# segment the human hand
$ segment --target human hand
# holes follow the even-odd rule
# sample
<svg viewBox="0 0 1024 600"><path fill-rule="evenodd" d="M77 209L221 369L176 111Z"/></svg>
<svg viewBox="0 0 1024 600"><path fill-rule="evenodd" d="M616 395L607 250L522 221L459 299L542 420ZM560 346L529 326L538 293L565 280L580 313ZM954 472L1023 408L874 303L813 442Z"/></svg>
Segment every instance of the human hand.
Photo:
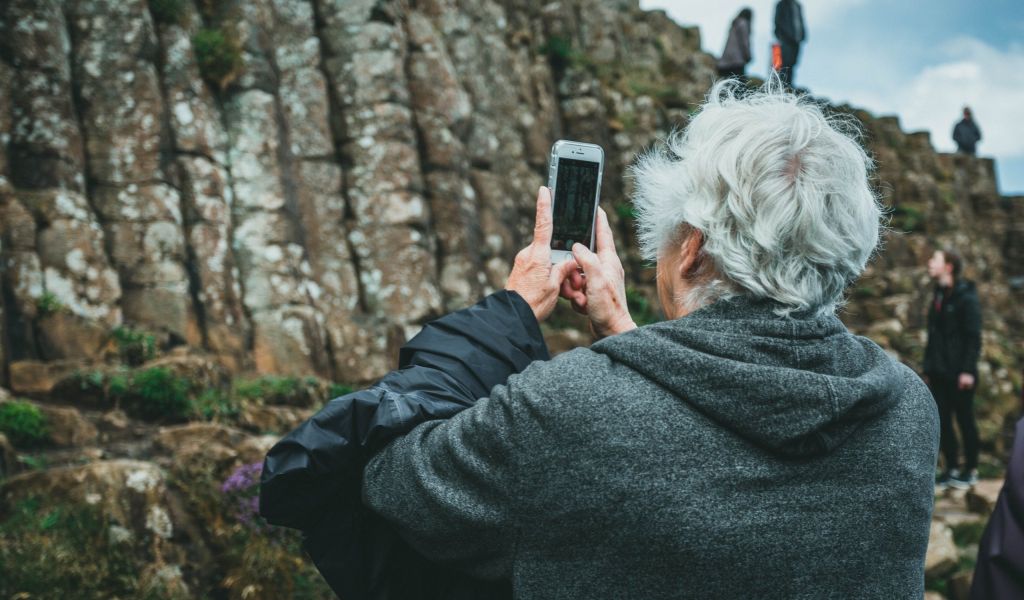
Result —
<svg viewBox="0 0 1024 600"><path fill-rule="evenodd" d="M574 244L572 251L576 261L583 268L583 276L572 272L562 284L560 295L570 300L575 310L589 316L595 335L600 338L625 332L637 328L629 314L626 299L623 268L617 255L611 230L604 210L599 208L599 213L595 224L596 254L580 243Z"/></svg>
<svg viewBox="0 0 1024 600"><path fill-rule="evenodd" d="M960 373L958 381L958 389L963 390L970 389L974 387L975 383L975 378L973 374L967 373Z"/></svg>
<svg viewBox="0 0 1024 600"><path fill-rule="evenodd" d="M557 303L560 287L569 274L577 271L578 267L574 259L570 258L555 265L551 264L551 241L553 230L550 189L542 186L538 192L534 236L532 243L520 251L516 256L512 271L507 281L505 289L516 292L528 302L538 321L543 321L552 311Z"/></svg>

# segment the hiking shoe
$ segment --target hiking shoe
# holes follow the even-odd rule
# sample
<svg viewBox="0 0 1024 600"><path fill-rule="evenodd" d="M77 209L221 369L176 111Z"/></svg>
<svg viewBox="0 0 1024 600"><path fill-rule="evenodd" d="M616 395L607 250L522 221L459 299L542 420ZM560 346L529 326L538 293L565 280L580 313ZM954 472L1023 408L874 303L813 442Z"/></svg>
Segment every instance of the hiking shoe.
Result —
<svg viewBox="0 0 1024 600"><path fill-rule="evenodd" d="M961 475L958 469L953 469L945 470L940 476L936 482L936 486L943 490L948 488L953 480L959 480Z"/></svg>
<svg viewBox="0 0 1024 600"><path fill-rule="evenodd" d="M978 478L976 469L971 471L965 476L958 475L950 478L948 485L956 489L965 490L969 489L977 484Z"/></svg>

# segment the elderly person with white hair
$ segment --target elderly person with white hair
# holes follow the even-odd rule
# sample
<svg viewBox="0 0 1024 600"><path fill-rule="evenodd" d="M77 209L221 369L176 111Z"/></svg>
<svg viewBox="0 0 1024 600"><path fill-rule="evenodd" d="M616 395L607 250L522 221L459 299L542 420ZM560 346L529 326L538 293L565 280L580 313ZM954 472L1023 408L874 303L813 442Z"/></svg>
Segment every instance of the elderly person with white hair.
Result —
<svg viewBox="0 0 1024 600"><path fill-rule="evenodd" d="M622 269L604 213L598 216L596 254L577 244L568 264L550 265L550 196L543 187L538 195L535 241L518 255L504 294L530 309L515 312L534 336L561 294L588 315L599 342L530 364L502 381L465 411L419 425L371 458L363 474L362 501L425 558L483 579L509 581L513 598L922 598L939 428L934 403L922 380L872 342L849 333L835 314L846 288L860 275L879 240L881 210L868 184L869 159L841 121L773 84L738 97L735 82L719 82L684 131L639 159L633 170L640 242L645 257L657 261L657 287L667 321L637 328L627 310ZM495 336L486 325L455 333L471 341ZM487 367L497 354L487 350L462 361ZM436 322L448 333L459 331L455 313ZM478 316L501 310L484 302L473 309Z"/></svg>

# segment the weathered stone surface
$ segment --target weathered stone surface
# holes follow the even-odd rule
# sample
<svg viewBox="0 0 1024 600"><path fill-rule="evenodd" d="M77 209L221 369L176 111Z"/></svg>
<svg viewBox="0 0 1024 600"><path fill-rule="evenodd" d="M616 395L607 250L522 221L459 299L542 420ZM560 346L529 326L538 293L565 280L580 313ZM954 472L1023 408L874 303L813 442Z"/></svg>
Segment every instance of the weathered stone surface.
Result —
<svg viewBox="0 0 1024 600"><path fill-rule="evenodd" d="M43 271L42 294L49 293L60 305L71 313L109 327L119 323L121 316L117 306L121 293L119 281L105 253L103 232L84 197L72 191L51 189L43 191L18 193L17 200L34 218L35 245L38 249L39 267Z"/></svg>
<svg viewBox="0 0 1024 600"><path fill-rule="evenodd" d="M231 381L230 373L223 366L211 357L180 352L152 360L140 366L139 370L155 368L166 368L177 376L186 380L196 389L218 389L225 388ZM185 350L183 347L174 350Z"/></svg>
<svg viewBox="0 0 1024 600"><path fill-rule="evenodd" d="M60 380L83 368L85 363L75 360L45 361L22 360L9 363L10 389L16 394L48 394Z"/></svg>
<svg viewBox="0 0 1024 600"><path fill-rule="evenodd" d="M951 528L939 522L932 522L930 531L928 547L925 562L925 576L930 580L934 580L949 574L956 568L958 557L957 549L954 543Z"/></svg>
<svg viewBox="0 0 1024 600"><path fill-rule="evenodd" d="M68 23L72 36L71 53L74 78L81 96L90 100L81 110L90 177L107 184L141 183L161 179L159 154L162 104L155 64L157 42L144 0L130 0L115 2L99 2L92 0L74 0L68 3Z"/></svg>
<svg viewBox="0 0 1024 600"><path fill-rule="evenodd" d="M46 420L50 442L58 446L68 447L92 444L98 438L98 432L96 428L90 421L83 417L79 411L73 408L39 405L40 409Z"/></svg>
<svg viewBox="0 0 1024 600"><path fill-rule="evenodd" d="M968 491L966 498L967 504L971 511L983 515L989 515L993 510L1001 492L1003 485L1003 480L979 480L979 482Z"/></svg>
<svg viewBox="0 0 1024 600"><path fill-rule="evenodd" d="M240 370L246 366L247 340L252 330L244 311L239 273L232 246L231 206L233 199L226 169L205 157L181 156L178 161L184 187L183 200L186 208L185 229L190 267L195 276L196 298L201 308L205 326L204 339L206 346L217 354L235 370Z"/></svg>
<svg viewBox="0 0 1024 600"><path fill-rule="evenodd" d="M269 447L262 436L251 436L239 430L227 426L210 423L194 423L178 426L161 428L154 439L157 448L165 453L165 462L175 470L187 473L212 473L222 478L229 469L240 464L261 461Z"/></svg>
<svg viewBox="0 0 1024 600"><path fill-rule="evenodd" d="M245 407L240 418L241 424L252 431L282 435L292 430L312 415L313 410L287 406L266 406L254 405Z"/></svg>
<svg viewBox="0 0 1024 600"><path fill-rule="evenodd" d="M94 461L83 466L55 468L21 474L8 480L0 487L3 502L8 506L21 499L37 496L47 504L65 502L97 506L119 526L129 529L135 536L152 539L157 544L174 536L174 525L170 520L164 498L166 491L165 477L159 468L150 462L128 460Z"/></svg>
<svg viewBox="0 0 1024 600"><path fill-rule="evenodd" d="M15 73L11 92L13 124L10 133L10 155L12 182L18 187L32 189L55 187L84 191L85 153L72 93L72 73L68 59L71 49L68 24L60 0L18 0L7 3L7 22L11 24L5 32Z"/></svg>

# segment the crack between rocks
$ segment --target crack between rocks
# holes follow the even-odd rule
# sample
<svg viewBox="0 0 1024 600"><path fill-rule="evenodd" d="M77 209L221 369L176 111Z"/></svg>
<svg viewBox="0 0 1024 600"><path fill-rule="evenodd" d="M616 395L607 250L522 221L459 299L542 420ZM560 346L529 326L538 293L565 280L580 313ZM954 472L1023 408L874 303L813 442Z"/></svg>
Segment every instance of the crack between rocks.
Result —
<svg viewBox="0 0 1024 600"><path fill-rule="evenodd" d="M81 192L103 236L101 247L104 253L108 268L112 269L117 276L121 293L117 300L121 323L124 323L124 309L123 305L124 291L127 287L119 265L114 261L108 225L101 212L97 207L93 197L94 186L99 183L90 173L90 159L87 140L88 134L84 125L82 100L76 76L76 69L71 57L76 49L74 30L67 12L61 7L68 41L70 54L64 57L68 67L71 108L79 134L82 154L82 175L83 179Z"/></svg>
<svg viewBox="0 0 1024 600"><path fill-rule="evenodd" d="M261 44L261 49L265 55L273 76L273 100L278 139L277 156L281 169L281 180L285 211L295 227L297 242L303 250L304 258L314 272L309 277L299 272L300 280L312 279L316 281L313 256L310 251L309 237L303 214L316 214L308 206L304 206L300 197L298 163L304 158L293 156L291 148L291 134L280 92L282 79L282 75L272 46ZM311 329L310 333L316 333L320 339L309 340L325 350L328 360L328 373L332 380L337 376L336 372L332 347L325 326L314 317L314 323L321 326L317 329ZM323 314L308 289L304 285L306 304L317 313ZM260 39L273 44L272 34ZM271 12L277 17L275 8L271 6ZM314 32L316 32L315 13L314 8Z"/></svg>
<svg viewBox="0 0 1024 600"><path fill-rule="evenodd" d="M432 241L432 252L434 260L434 279L437 285L437 290L441 297L442 309L446 308L451 297L446 292L441 284L441 278L447 257L447 253L441 238L437 234L435 211L436 197L427 177L430 173L446 171L430 165L426 159L426 143L420 119L419 111L414 108L410 101L410 111L413 122L413 133L416 146L417 162L422 180L422 193L427 212L427 221L424 226L426 238ZM402 65L402 71L407 88L410 80L410 63L413 58L413 54L421 50L413 43L409 34L407 20L402 20L401 26L405 30L406 50Z"/></svg>
<svg viewBox="0 0 1024 600"><path fill-rule="evenodd" d="M169 185L177 188L179 196L179 208L182 220L181 227L185 252L185 262L184 267L188 277L189 291L198 326L202 348L210 350L207 322L206 308L200 297L202 288L201 279L198 269L199 258L191 241L191 230L195 226L194 215L198 214L192 195L191 177L176 161L177 149L178 145L175 131L172 124L164 75L166 64L166 50L160 35L163 25L158 22L147 2L146 8L153 23L155 41L157 48L154 66L156 70L158 88L161 101L161 126L160 163ZM171 164L170 172L166 167Z"/></svg>
<svg viewBox="0 0 1024 600"><path fill-rule="evenodd" d="M349 173L352 163L351 158L344 152L344 144L346 137L344 133L336 131L334 123L338 123L340 127L344 127L342 104L336 94L333 78L326 66L329 51L325 42L324 30L326 23L323 13L322 0L310 0L314 15L314 32L319 41L320 55L318 67L327 84L328 112L328 121L335 152L333 159L342 168L342 177L340 193L344 201L345 211L343 218L345 243L354 272L357 291L359 312L365 315L370 314L366 291L363 282L361 260L351 239L349 234L357 229L353 204L349 192Z"/></svg>

